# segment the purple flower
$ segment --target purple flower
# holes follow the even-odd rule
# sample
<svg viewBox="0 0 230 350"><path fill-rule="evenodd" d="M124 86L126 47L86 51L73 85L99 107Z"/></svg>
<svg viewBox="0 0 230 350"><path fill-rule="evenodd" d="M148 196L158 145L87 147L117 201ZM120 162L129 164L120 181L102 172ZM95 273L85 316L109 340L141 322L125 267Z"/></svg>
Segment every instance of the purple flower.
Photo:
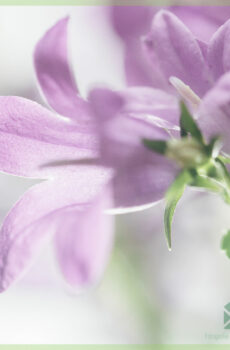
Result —
<svg viewBox="0 0 230 350"><path fill-rule="evenodd" d="M153 71L146 58L146 54L142 48L141 37L145 35L150 30L152 21L155 15L163 7L137 6L114 6L111 11L111 20L116 31L125 43L125 68L128 85L134 85L158 87L161 82L161 76L158 67ZM191 31L196 38L203 42L208 42L217 29L226 21L230 18L230 6L204 6L200 7L194 6L172 6L166 8L176 15Z"/></svg>
<svg viewBox="0 0 230 350"><path fill-rule="evenodd" d="M230 20L218 29L207 44L198 40L176 16L166 11L161 11L154 18L151 31L148 35L145 43L149 60L151 63L153 71L157 69L161 74L161 84L160 88L179 99L183 98L191 108L194 114L199 120L203 120L203 113L209 103L214 107L213 103L209 98L219 91L220 84L219 79L223 77L223 81L227 82L229 78L230 65L228 60L230 49L229 41L230 35ZM230 153L230 145L228 129L224 128L222 119L219 119L219 126L218 130L216 129L215 135L219 133L224 139L223 151ZM202 130L206 135L212 121L210 115L202 125ZM219 107L219 97L215 97L215 108Z"/></svg>
<svg viewBox="0 0 230 350"><path fill-rule="evenodd" d="M143 144L142 139L151 137L168 140L169 131L176 132L173 120L178 111L178 107L173 97L160 91L148 88L139 90L131 89L120 93L97 89L91 92L88 101L82 99L72 76L67 57L67 27L68 19L63 19L50 29L38 44L35 51L35 66L38 80L45 98L54 111L50 111L34 102L20 97L0 97L0 154L0 170L15 175L46 180L32 188L18 201L6 218L0 232L0 290L3 291L15 281L29 265L44 243L54 235L59 265L67 282L76 287L80 287L96 283L101 276L112 246L113 236L112 217L104 214L104 210L110 208L120 210L151 205L161 198L179 170L169 160L148 150ZM164 119L168 112L170 107L172 122Z"/></svg>
<svg viewBox="0 0 230 350"><path fill-rule="evenodd" d="M34 102L18 97L0 97L0 111L1 153L0 170L11 174L45 180L28 191L18 202L5 219L0 232L0 291L4 290L20 276L47 239L54 234L56 250L60 267L68 283L78 287L93 284L99 280L111 250L113 238L112 217L104 214L104 210L112 209L117 212L141 209L151 205L162 198L180 170L179 166L169 159L188 161L179 150L179 154L171 153L177 151L177 145L170 143L172 137L178 139L180 110L178 101L182 98L186 100L197 117L204 133L208 138L217 134L225 138L223 151L230 153L230 143L228 135L229 105L229 42L228 38L230 22L218 29L208 44L199 41L176 16L166 11L161 11L155 15L151 31L144 43L145 70L151 81L146 87L130 88L122 92L115 92L108 89L95 89L91 91L87 100L82 99L75 84L68 61L67 42L67 27L68 19L63 19L50 29L38 44L35 51L35 66L38 80L48 103L55 112L50 111ZM169 158L151 151L143 144L143 139L151 139L169 142L172 147ZM188 147L192 156L200 152L200 147L196 142L185 143L183 147ZM137 33L143 32L136 26Z"/></svg>
<svg viewBox="0 0 230 350"><path fill-rule="evenodd" d="M67 59L67 25L68 19L63 19L45 35L36 48L35 55L35 64L38 80L45 97L55 112L50 111L34 102L20 97L0 97L0 170L15 175L42 179L46 180L30 189L16 204L6 217L0 232L0 291L4 291L10 284L16 280L30 263L45 242L55 233L55 243L59 264L67 282L75 286L80 287L97 282L100 278L109 255L113 239L113 230L112 217L102 213L111 203L108 185L111 175L109 170L97 165L89 167L88 162L98 156L98 142L86 101L79 97L78 90L74 82ZM52 166L63 159L68 163L64 166ZM70 163L74 159L78 165Z"/></svg>
<svg viewBox="0 0 230 350"><path fill-rule="evenodd" d="M155 91L159 90L167 94L171 95L173 102L173 96L178 101L184 99L191 109L194 114L202 124L202 130L206 135L211 136L209 131L212 120L205 111L206 118L204 123L204 110L208 109L207 104L212 105L213 110L220 107L220 99L224 97L219 95L212 101L216 101L215 107L209 96L213 96L220 88L220 84L219 80L222 76L226 86L229 76L230 67L228 58L230 49L229 41L230 37L230 20L224 23L213 35L207 44L199 40L195 36L183 23L180 19L169 11L161 10L154 17L152 24L150 33L146 36L142 47L145 54L145 69L151 79L151 84ZM214 135L218 134L224 138L223 152L230 153L230 145L228 129L225 124L220 121ZM179 113L175 113L175 100L171 107L173 111L170 112L170 107L168 103L167 115L163 118L179 126ZM154 116L162 117L156 110ZM218 14L219 8L216 9Z"/></svg>

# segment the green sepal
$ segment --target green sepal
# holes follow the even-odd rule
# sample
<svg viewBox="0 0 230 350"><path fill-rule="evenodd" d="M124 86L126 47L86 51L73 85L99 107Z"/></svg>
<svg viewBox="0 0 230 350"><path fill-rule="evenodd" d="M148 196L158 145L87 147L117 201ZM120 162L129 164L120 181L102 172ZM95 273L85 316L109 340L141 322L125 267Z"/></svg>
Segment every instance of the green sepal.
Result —
<svg viewBox="0 0 230 350"><path fill-rule="evenodd" d="M225 164L230 164L230 157L225 155L219 155L218 158L219 159Z"/></svg>
<svg viewBox="0 0 230 350"><path fill-rule="evenodd" d="M168 246L168 247L171 251L171 230L172 222L176 206L178 202L182 196L187 185L189 185L192 181L193 177L191 173L187 170L183 170L176 178L166 193L165 200L166 198L166 206L164 214L164 219L165 233Z"/></svg>
<svg viewBox="0 0 230 350"><path fill-rule="evenodd" d="M207 155L207 156L211 157L216 158L215 152L217 154L218 154L221 147L221 138L218 136L216 136L212 138L209 144L205 146L206 151Z"/></svg>
<svg viewBox="0 0 230 350"><path fill-rule="evenodd" d="M221 183L220 184L217 180L201 175L196 175L193 180L190 186L195 187L201 188L212 192L219 193L223 191L223 187Z"/></svg>
<svg viewBox="0 0 230 350"><path fill-rule="evenodd" d="M185 137L189 135L193 136L196 139L203 144L203 137L201 132L198 126L193 118L190 113L187 107L183 101L182 101L180 105L181 109L180 123L181 133L181 137Z"/></svg>
<svg viewBox="0 0 230 350"><path fill-rule="evenodd" d="M224 250L228 258L230 259L230 230L228 230L224 237L222 239L221 245L221 249Z"/></svg>
<svg viewBox="0 0 230 350"><path fill-rule="evenodd" d="M143 139L143 142L144 146L153 151L160 154L164 155L166 153L167 147L167 142L163 140L159 140Z"/></svg>

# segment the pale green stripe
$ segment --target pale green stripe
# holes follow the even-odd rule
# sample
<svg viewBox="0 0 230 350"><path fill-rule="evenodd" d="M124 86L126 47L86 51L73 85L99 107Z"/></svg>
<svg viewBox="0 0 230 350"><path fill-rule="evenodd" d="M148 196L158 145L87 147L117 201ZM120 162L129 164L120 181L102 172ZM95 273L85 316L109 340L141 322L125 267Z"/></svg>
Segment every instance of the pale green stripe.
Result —
<svg viewBox="0 0 230 350"><path fill-rule="evenodd" d="M95 6L100 5L102 6L111 5L112 1L106 0L0 0L0 5L17 6L22 6L20 5L29 6ZM151 6L158 5L160 6L165 5L172 4L172 1L168 0L113 0L113 4L121 6L134 5L140 5ZM181 5L190 5L188 6L201 5L209 6L216 5L226 5L226 6L230 4L229 0L202 0L204 1L199 0L195 0L191 1L182 0L178 2ZM174 4L177 2L175 0Z"/></svg>
<svg viewBox="0 0 230 350"><path fill-rule="evenodd" d="M179 345L0 345L0 349L7 350L12 350L16 349L25 350L83 350L114 350L229 350L229 345L184 345Z"/></svg>

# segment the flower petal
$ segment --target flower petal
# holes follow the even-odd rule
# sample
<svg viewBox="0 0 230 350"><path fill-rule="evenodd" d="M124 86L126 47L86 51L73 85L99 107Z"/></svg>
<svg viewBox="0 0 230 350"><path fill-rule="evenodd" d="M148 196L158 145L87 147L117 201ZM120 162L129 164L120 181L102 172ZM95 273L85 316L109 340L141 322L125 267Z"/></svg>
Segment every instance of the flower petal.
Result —
<svg viewBox="0 0 230 350"><path fill-rule="evenodd" d="M130 40L130 38L137 37L146 33L150 26L153 15L158 11L159 7L150 6L152 7L144 6L111 6L111 20L114 28L119 35L126 40Z"/></svg>
<svg viewBox="0 0 230 350"><path fill-rule="evenodd" d="M73 175L69 174L64 178L58 180L46 181L33 187L23 196L9 213L4 222L0 232L0 291L3 291L13 283L30 264L34 257L38 252L46 239L55 231L57 223L61 216L63 211L75 209L80 210L85 207L99 194L110 179L110 174L102 169L94 168L87 172L85 169L81 168Z"/></svg>
<svg viewBox="0 0 230 350"><path fill-rule="evenodd" d="M104 162L115 169L115 175L113 183L115 207L122 209L129 207L137 207L151 203L161 199L165 191L173 180L178 170L167 159L148 150L143 144L143 138L158 139L163 139L167 140L169 136L165 129L174 132L176 131L176 121L179 117L179 111L177 102L175 98L161 91L148 88L131 88L121 93L117 93L109 90L97 89L92 91L89 99L96 115L98 122L98 128L100 136L101 150L101 157Z"/></svg>
<svg viewBox="0 0 230 350"><path fill-rule="evenodd" d="M192 90L201 97L203 96L210 86L208 79L207 67L200 47L194 36L178 18L169 12L162 10L155 15L153 22L152 29L147 39L147 43L149 51L153 51L158 60L158 63L167 80L173 75L183 81L185 84L189 85Z"/></svg>
<svg viewBox="0 0 230 350"><path fill-rule="evenodd" d="M2 171L16 175L41 178L45 178L57 173L58 169L50 167L41 167L42 164L46 164L60 160L79 159L96 156L97 141L94 135L94 129L89 122L73 123L67 119L61 118L34 102L20 97L0 97L0 171Z"/></svg>
<svg viewBox="0 0 230 350"><path fill-rule="evenodd" d="M230 125L230 73L226 73L209 92L202 101L198 113L198 122L205 136L209 139L214 136L218 136L222 137L223 143L223 149L226 153L230 154L230 139L229 135Z"/></svg>
<svg viewBox="0 0 230 350"><path fill-rule="evenodd" d="M60 217L57 234L55 239L58 259L60 267L67 282L74 287L81 288L98 283L101 278L108 260L111 251L113 240L113 216L104 214L103 210L111 206L109 193L104 193L91 202L84 206L74 209L69 210Z"/></svg>
<svg viewBox="0 0 230 350"><path fill-rule="evenodd" d="M133 207L139 208L139 207L154 203L162 199L165 193L175 178L178 172L178 170L170 161L163 157L156 155L151 159L151 161L134 164L119 170L114 178L113 184L114 192L114 200L115 208L121 209L125 212L133 211Z"/></svg>
<svg viewBox="0 0 230 350"><path fill-rule="evenodd" d="M72 118L84 118L86 106L86 102L80 97L77 86L74 81L68 59L67 35L68 17L61 20L47 32L37 45L35 50L34 59L37 76L39 82L42 90L50 106L60 114Z"/></svg>
<svg viewBox="0 0 230 350"><path fill-rule="evenodd" d="M215 33L210 42L208 52L208 61L211 72L214 80L218 80L223 74L230 70L230 64L229 60L230 52L230 41L229 43L230 35L230 20L229 20Z"/></svg>
<svg viewBox="0 0 230 350"><path fill-rule="evenodd" d="M142 142L144 138L161 139L168 139L170 135L166 132L167 126L173 129L175 125L160 117L165 112L170 113L170 105L167 94L159 93L159 99L154 100L154 94L148 93L155 90L141 89L129 89L121 93L111 91L104 89L96 89L91 92L89 99L98 124L98 132L100 136L100 141L101 159L108 165L114 167L122 167L125 165L139 162L145 155L149 156L149 152L144 146ZM172 117L175 113L174 107L176 105L172 103ZM166 100L168 104L164 105L162 100ZM154 115L155 111L157 115Z"/></svg>
<svg viewBox="0 0 230 350"><path fill-rule="evenodd" d="M185 24L193 33L197 38L203 41L208 42L217 29L221 25L230 18L230 11L229 6L171 6L170 9L176 16L182 20Z"/></svg>
<svg viewBox="0 0 230 350"><path fill-rule="evenodd" d="M160 73L156 66L152 65L141 42L141 36L146 34L150 29L153 16L158 11L160 7L136 6L112 6L110 11L112 24L115 30L125 43L125 71L127 82L129 86L148 86L165 87L165 78Z"/></svg>

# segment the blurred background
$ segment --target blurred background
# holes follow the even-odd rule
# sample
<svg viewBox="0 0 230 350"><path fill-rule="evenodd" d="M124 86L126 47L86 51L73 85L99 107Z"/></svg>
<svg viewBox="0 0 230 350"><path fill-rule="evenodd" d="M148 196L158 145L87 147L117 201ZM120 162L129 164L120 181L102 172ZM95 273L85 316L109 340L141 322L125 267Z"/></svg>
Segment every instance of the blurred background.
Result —
<svg viewBox="0 0 230 350"><path fill-rule="evenodd" d="M188 190L178 206L173 226L173 252L168 251L163 231L163 202L143 212L117 216L116 221L116 240L114 250L102 281L98 287L81 295L77 295L65 285L56 263L52 244L46 248L21 280L6 292L0 295L0 343L43 343L64 344L99 343L103 344L166 343L230 343L230 330L224 331L223 317L225 304L230 303L230 261L220 249L220 241L224 230L230 228L230 209L215 196ZM24 96L43 103L38 91L33 66L33 54L34 46L47 29L63 16L71 14L70 33L70 47L75 75L81 92L85 97L91 87L100 84L117 89L125 87L125 78L123 64L125 49L124 44L111 25L110 9L99 7L8 7L0 6L0 94ZM7 212L26 189L33 185L34 181L0 174L0 217L2 221Z"/></svg>

